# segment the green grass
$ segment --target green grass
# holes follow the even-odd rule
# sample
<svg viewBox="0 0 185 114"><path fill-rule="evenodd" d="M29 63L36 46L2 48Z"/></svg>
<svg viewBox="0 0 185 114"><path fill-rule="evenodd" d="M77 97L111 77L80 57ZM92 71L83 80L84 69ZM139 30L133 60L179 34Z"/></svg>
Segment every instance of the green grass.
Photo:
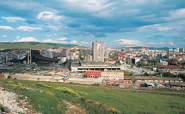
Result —
<svg viewBox="0 0 185 114"><path fill-rule="evenodd" d="M156 88L152 91L159 91L168 92L172 92L185 93L185 90L181 90L171 89L165 89L167 88L163 89Z"/></svg>
<svg viewBox="0 0 185 114"><path fill-rule="evenodd" d="M152 93L130 92L116 90L103 88L98 88L100 87L96 86L85 87L85 85L67 84L54 83L46 82L42 82L51 87L49 88L42 86L38 86L37 84L36 88L53 93L54 95L50 96L45 93L36 92L32 92L32 97L30 91L23 91L24 95L25 95L32 98L29 103L33 104L37 111L40 111L44 113L49 113L54 112L57 114L61 110L57 109L57 105L60 101L63 105L62 109L63 111L60 113L64 113L64 109L65 110L67 110L65 104L61 102L63 101L61 100L67 100L65 101L70 102L77 106L79 104L82 109L85 109L92 114L105 113L111 113L113 112L108 112L102 109L101 110L99 105L92 104L94 103L92 102L98 102L101 104L105 104L111 106L121 112L127 114L128 114L146 113L157 114L157 113L162 114L185 113L185 96L183 95L172 95L166 94ZM68 93L56 90L57 87L66 87L71 89L78 93L80 97L78 97ZM41 82L32 81L16 80L11 80L17 83L22 83L22 85L26 86L30 86L30 84L36 84ZM90 103L86 102L86 100L90 100L91 102Z"/></svg>

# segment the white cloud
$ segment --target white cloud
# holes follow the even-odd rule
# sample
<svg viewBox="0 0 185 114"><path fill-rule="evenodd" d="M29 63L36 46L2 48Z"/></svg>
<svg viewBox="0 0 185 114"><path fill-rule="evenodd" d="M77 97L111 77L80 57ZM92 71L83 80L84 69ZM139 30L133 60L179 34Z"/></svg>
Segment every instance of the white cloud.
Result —
<svg viewBox="0 0 185 114"><path fill-rule="evenodd" d="M39 42L39 40L38 40L34 37L23 37L23 38L15 40L13 41L16 42Z"/></svg>
<svg viewBox="0 0 185 114"><path fill-rule="evenodd" d="M9 22L24 21L27 20L19 17L2 17L2 19L4 19L8 21Z"/></svg>
<svg viewBox="0 0 185 114"><path fill-rule="evenodd" d="M62 16L59 16L53 13L54 12L45 11L40 13L39 13L37 17L37 19L44 20L48 21L49 20L51 19L57 22L61 19L62 19Z"/></svg>
<svg viewBox="0 0 185 114"><path fill-rule="evenodd" d="M171 16L168 18L165 19L182 19L180 18L184 19L185 17L185 8L183 9L178 9L174 11L174 10L169 12Z"/></svg>
<svg viewBox="0 0 185 114"><path fill-rule="evenodd" d="M167 43L159 42L161 43L157 43L149 42L151 43L147 43L145 44L152 45L163 45Z"/></svg>
<svg viewBox="0 0 185 114"><path fill-rule="evenodd" d="M169 45L176 45L172 43L174 42L168 42Z"/></svg>
<svg viewBox="0 0 185 114"><path fill-rule="evenodd" d="M160 31L165 31L173 29L173 27L171 27L163 26L163 27L159 24L153 24L155 25L151 25L143 26L139 28L138 29L139 32L148 31L150 29L156 29Z"/></svg>
<svg viewBox="0 0 185 114"><path fill-rule="evenodd" d="M17 36L16 39L19 39L20 37L21 36Z"/></svg>
<svg viewBox="0 0 185 114"><path fill-rule="evenodd" d="M60 31L63 26L61 25L59 26L43 26L46 28L50 28L56 30L56 31Z"/></svg>
<svg viewBox="0 0 185 114"><path fill-rule="evenodd" d="M81 42L81 44L88 44L88 42Z"/></svg>
<svg viewBox="0 0 185 114"><path fill-rule="evenodd" d="M83 42L83 40L79 45L83 46L87 46L90 47L88 46L92 45L87 42Z"/></svg>
<svg viewBox="0 0 185 114"><path fill-rule="evenodd" d="M10 26L0 26L0 29L9 30L15 30Z"/></svg>
<svg viewBox="0 0 185 114"><path fill-rule="evenodd" d="M57 36L57 34L53 34L56 36Z"/></svg>
<svg viewBox="0 0 185 114"><path fill-rule="evenodd" d="M48 36L53 36L51 35L45 35Z"/></svg>
<svg viewBox="0 0 185 114"><path fill-rule="evenodd" d="M58 40L67 40L67 38L57 38L59 39L55 39Z"/></svg>
<svg viewBox="0 0 185 114"><path fill-rule="evenodd" d="M46 39L42 40L42 42L47 42L54 43L52 39Z"/></svg>
<svg viewBox="0 0 185 114"><path fill-rule="evenodd" d="M70 44L74 44L78 42L75 40L73 40L69 42L67 40L69 39L65 38L59 38L55 39L45 39L39 42L43 42L56 43L61 43Z"/></svg>
<svg viewBox="0 0 185 114"><path fill-rule="evenodd" d="M78 42L76 40L72 40L71 43L74 44Z"/></svg>
<svg viewBox="0 0 185 114"><path fill-rule="evenodd" d="M16 40L13 41L16 42L38 42L51 43L61 43L70 44L74 44L78 42L75 40L73 40L69 42L67 40L69 39L65 38L51 39L47 39L39 40L34 37L26 37L20 38L20 36L17 36Z"/></svg>
<svg viewBox="0 0 185 114"><path fill-rule="evenodd" d="M136 40L130 40L124 39L121 39L113 41L117 43L115 44L124 45L129 45L142 46L143 45L140 41Z"/></svg>
<svg viewBox="0 0 185 114"><path fill-rule="evenodd" d="M173 29L173 27L158 27L156 28L160 31L165 31Z"/></svg>
<svg viewBox="0 0 185 114"><path fill-rule="evenodd" d="M16 30L25 31L31 32L35 30L42 30L44 28L39 27L35 27L23 26L18 26L20 27L16 28Z"/></svg>
<svg viewBox="0 0 185 114"><path fill-rule="evenodd" d="M1 36L5 38L6 36L7 38L7 35L3 35L5 36Z"/></svg>

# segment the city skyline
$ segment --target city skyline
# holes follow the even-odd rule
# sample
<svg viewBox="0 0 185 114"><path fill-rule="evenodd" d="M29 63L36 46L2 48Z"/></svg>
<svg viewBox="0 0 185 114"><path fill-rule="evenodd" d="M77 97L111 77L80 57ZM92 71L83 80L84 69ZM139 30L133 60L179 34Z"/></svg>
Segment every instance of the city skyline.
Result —
<svg viewBox="0 0 185 114"><path fill-rule="evenodd" d="M1 0L0 9L0 42L36 42L51 43L72 44L90 47L92 46L92 42L99 40L102 42L105 42L105 47L113 47L117 48L122 47L133 47L137 46L146 47L160 47L179 48L183 48L185 43L185 1L179 0L175 1L171 0L164 0L160 1L154 0L135 0L129 1L125 0L121 1L116 1L102 0L104 1L92 0L84 1L80 0L52 1L49 0L45 1L38 1L34 0L24 1L12 1L14 0L3 1Z"/></svg>

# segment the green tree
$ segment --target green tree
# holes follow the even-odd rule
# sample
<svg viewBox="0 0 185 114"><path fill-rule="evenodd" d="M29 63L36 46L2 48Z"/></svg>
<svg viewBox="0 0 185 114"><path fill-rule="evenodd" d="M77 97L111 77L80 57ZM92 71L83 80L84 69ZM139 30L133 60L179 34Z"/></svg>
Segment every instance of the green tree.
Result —
<svg viewBox="0 0 185 114"><path fill-rule="evenodd" d="M79 57L82 58L82 53L81 51Z"/></svg>
<svg viewBox="0 0 185 114"><path fill-rule="evenodd" d="M150 75L146 72L145 71L144 76L148 76Z"/></svg>
<svg viewBox="0 0 185 114"><path fill-rule="evenodd" d="M133 76L134 74L135 73L131 72L130 71L129 76Z"/></svg>
<svg viewBox="0 0 185 114"><path fill-rule="evenodd" d="M145 65L143 63L139 63L138 62L137 67L143 67Z"/></svg>
<svg viewBox="0 0 185 114"><path fill-rule="evenodd" d="M178 76L179 77L183 79L184 82L185 80L185 75L183 73L179 73Z"/></svg>
<svg viewBox="0 0 185 114"><path fill-rule="evenodd" d="M164 74L163 72L163 77L173 77L174 75L173 74L169 72L165 72Z"/></svg>
<svg viewBox="0 0 185 114"><path fill-rule="evenodd" d="M185 69L185 65L184 67L183 65L181 69Z"/></svg>
<svg viewBox="0 0 185 114"><path fill-rule="evenodd" d="M134 84L137 80L138 79L134 78L133 82Z"/></svg>

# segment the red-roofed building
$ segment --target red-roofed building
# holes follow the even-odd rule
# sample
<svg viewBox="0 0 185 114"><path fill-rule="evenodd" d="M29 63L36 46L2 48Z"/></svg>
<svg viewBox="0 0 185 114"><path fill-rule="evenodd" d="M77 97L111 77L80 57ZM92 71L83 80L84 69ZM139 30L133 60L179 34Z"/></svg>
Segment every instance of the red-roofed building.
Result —
<svg viewBox="0 0 185 114"><path fill-rule="evenodd" d="M119 54L118 56L118 60L123 60L123 58L126 58L126 54Z"/></svg>

